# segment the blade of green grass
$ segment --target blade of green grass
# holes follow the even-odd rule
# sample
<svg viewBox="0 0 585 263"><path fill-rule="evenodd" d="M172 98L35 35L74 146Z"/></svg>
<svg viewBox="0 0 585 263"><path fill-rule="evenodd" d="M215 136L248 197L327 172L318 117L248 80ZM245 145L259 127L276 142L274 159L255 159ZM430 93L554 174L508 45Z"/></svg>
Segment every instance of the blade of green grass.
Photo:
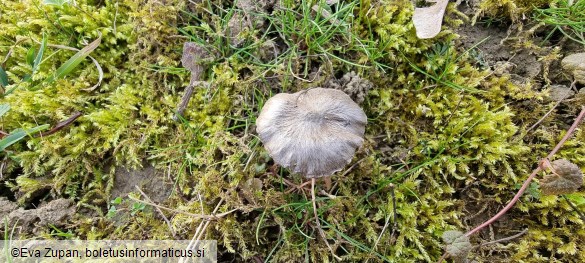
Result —
<svg viewBox="0 0 585 263"><path fill-rule="evenodd" d="M43 3L43 4L47 5L51 5L61 7L65 4L71 1L69 0L44 0Z"/></svg>
<svg viewBox="0 0 585 263"><path fill-rule="evenodd" d="M4 87L8 86L8 77L6 73L2 67L0 65L0 87Z"/></svg>
<svg viewBox="0 0 585 263"><path fill-rule="evenodd" d="M35 55L35 51L34 47L30 47L27 52L26 60L27 64L31 66L31 68L34 64Z"/></svg>
<svg viewBox="0 0 585 263"><path fill-rule="evenodd" d="M51 83L57 79L64 77L74 70L89 54L97 48L101 42L101 33L100 36L95 40L82 49L80 50L62 65L57 69L55 73L46 79L44 82ZM35 90L39 88L39 84L32 89Z"/></svg>
<svg viewBox="0 0 585 263"><path fill-rule="evenodd" d="M391 262L386 256L382 255L376 251L362 243L358 241L347 235L330 224L326 221L322 219L321 218L321 223L322 221L323 225L335 231L340 237L344 239L350 244L362 251L371 253L378 257L380 259L385 262Z"/></svg>
<svg viewBox="0 0 585 263"><path fill-rule="evenodd" d="M11 107L7 104L0 104L0 117L2 117L10 108Z"/></svg>
<svg viewBox="0 0 585 263"><path fill-rule="evenodd" d="M28 129L24 130L22 129L18 129L12 132L7 136L1 140L0 141L0 151L4 151L6 148L24 138L26 135L34 133L48 128L50 124L47 124L43 125Z"/></svg>
<svg viewBox="0 0 585 263"><path fill-rule="evenodd" d="M43 34L43 38L41 44L34 60L33 61L31 77L32 77L38 68L40 64L45 50L47 45L47 38L45 34Z"/></svg>

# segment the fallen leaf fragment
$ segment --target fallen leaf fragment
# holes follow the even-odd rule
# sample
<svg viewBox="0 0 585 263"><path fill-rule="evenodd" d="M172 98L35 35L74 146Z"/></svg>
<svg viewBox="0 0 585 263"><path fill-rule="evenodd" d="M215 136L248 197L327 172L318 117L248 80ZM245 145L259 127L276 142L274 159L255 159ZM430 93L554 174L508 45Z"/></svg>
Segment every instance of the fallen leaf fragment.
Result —
<svg viewBox="0 0 585 263"><path fill-rule="evenodd" d="M189 86L185 89L185 93L182 98L176 113L173 118L177 122L183 114L186 108L193 93L194 86L198 83L202 83L198 80L200 80L202 74L207 67L209 63L213 60L213 54L211 53L201 44L193 42L186 42L183 48L183 52L181 60L183 66L191 72L191 74Z"/></svg>
<svg viewBox="0 0 585 263"><path fill-rule="evenodd" d="M583 174L578 166L564 159L554 160L551 164L552 168L552 173L545 176L540 181L540 186L544 195L548 195L569 194L577 191L579 187L583 185Z"/></svg>
<svg viewBox="0 0 585 263"><path fill-rule="evenodd" d="M443 18L448 2L448 0L428 0L428 2L435 2L435 4L431 6L422 8L415 8L413 17L413 21L416 31L417 37L421 39L426 39L434 37L440 32Z"/></svg>
<svg viewBox="0 0 585 263"><path fill-rule="evenodd" d="M183 66L191 72L191 84L200 79L201 75L206 68L206 62L212 58L212 54L202 45L194 42L186 42L183 48L183 52L181 61Z"/></svg>

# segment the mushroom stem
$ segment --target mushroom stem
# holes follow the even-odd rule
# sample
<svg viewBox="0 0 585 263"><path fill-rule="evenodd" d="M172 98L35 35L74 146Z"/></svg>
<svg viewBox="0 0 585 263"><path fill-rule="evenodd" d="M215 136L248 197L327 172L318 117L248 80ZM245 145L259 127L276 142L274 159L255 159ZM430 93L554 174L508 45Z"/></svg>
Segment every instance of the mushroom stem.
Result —
<svg viewBox="0 0 585 263"><path fill-rule="evenodd" d="M321 226L320 221L318 215L316 203L315 186L316 178L313 177L311 180L311 188L312 202L314 215L318 230L323 239L330 251L333 257L338 260L342 259L336 255L335 254L333 249L328 242L324 232Z"/></svg>

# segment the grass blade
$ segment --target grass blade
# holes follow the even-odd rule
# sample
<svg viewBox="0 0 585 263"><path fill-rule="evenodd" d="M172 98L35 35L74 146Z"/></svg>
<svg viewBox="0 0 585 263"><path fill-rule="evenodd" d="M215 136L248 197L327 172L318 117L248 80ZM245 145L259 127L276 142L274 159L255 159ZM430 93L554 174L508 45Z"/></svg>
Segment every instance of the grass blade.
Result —
<svg viewBox="0 0 585 263"><path fill-rule="evenodd" d="M7 104L0 104L0 117L2 117L10 108L11 107Z"/></svg>
<svg viewBox="0 0 585 263"><path fill-rule="evenodd" d="M66 3L67 3L71 0L44 0L43 3L45 5L49 5L61 7Z"/></svg>
<svg viewBox="0 0 585 263"><path fill-rule="evenodd" d="M7 136L1 140L0 141L0 151L3 151L8 147L13 144L17 142L29 134L35 133L42 130L46 129L50 126L48 124L44 124L46 125L43 125L28 129L24 130L22 129L18 129L12 132Z"/></svg>
<svg viewBox="0 0 585 263"><path fill-rule="evenodd" d="M100 36L95 40L82 49L80 50L62 65L57 69L55 73L45 80L47 83L51 83L57 79L65 77L67 75L75 69L90 53L98 47L101 42L101 33Z"/></svg>
<svg viewBox="0 0 585 263"><path fill-rule="evenodd" d="M2 67L0 65L0 88L8 86L8 77L6 73Z"/></svg>
<svg viewBox="0 0 585 263"><path fill-rule="evenodd" d="M40 46L36 56L33 62L31 77L32 77L38 68L40 64L45 50L47 45L47 39L45 34L43 34L43 38Z"/></svg>
<svg viewBox="0 0 585 263"><path fill-rule="evenodd" d="M31 68L34 64L35 55L35 51L34 47L30 47L27 52L26 60L27 64L31 66Z"/></svg>

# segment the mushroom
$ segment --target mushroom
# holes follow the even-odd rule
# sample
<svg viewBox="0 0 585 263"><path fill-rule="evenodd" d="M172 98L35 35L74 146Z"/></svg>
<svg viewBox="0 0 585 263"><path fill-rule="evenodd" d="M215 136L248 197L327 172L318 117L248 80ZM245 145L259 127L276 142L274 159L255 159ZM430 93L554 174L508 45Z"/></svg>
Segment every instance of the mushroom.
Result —
<svg viewBox="0 0 585 263"><path fill-rule="evenodd" d="M356 149L362 145L367 119L362 109L344 92L334 89L315 88L291 94L281 93L274 96L266 102L256 122L258 134L265 147L275 162L292 171L308 178L316 178L330 175L342 169L351 161Z"/></svg>
<svg viewBox="0 0 585 263"><path fill-rule="evenodd" d="M325 234L321 227L317 212L315 193L315 180L320 177L329 176L342 169L351 161L356 149L362 145L367 117L361 108L344 92L334 89L315 88L291 94L281 93L274 96L266 102L256 122L258 134L266 149L275 162L292 171L311 179L311 190L314 216L320 233L327 245L333 256L339 259L327 241Z"/></svg>

